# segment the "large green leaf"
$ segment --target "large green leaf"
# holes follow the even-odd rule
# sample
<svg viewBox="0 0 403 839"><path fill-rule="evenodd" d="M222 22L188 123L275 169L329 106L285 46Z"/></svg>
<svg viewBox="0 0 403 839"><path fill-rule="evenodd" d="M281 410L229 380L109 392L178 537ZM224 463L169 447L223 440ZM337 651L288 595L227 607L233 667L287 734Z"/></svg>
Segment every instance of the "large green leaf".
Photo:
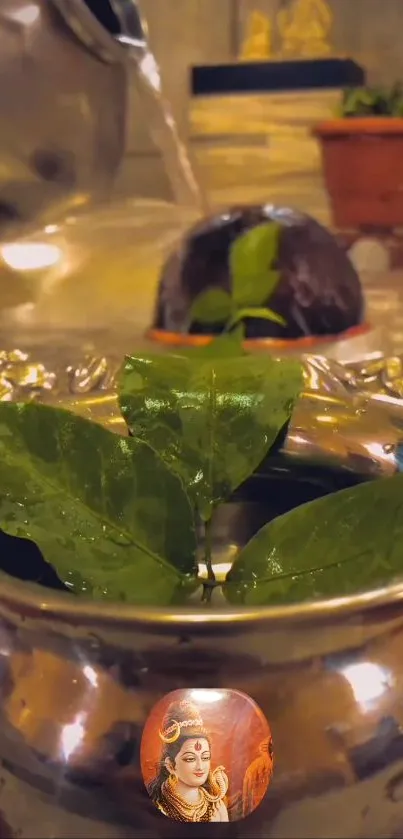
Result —
<svg viewBox="0 0 403 839"><path fill-rule="evenodd" d="M27 537L37 544L46 560L52 564L60 577L75 591L90 596L125 600L136 603L167 604L176 599L187 574L194 570L196 549L192 509L180 481L149 446L137 440L123 438L69 412L35 404L0 404L0 526L11 535Z"/></svg>
<svg viewBox="0 0 403 839"><path fill-rule="evenodd" d="M278 361L266 356L222 357L146 355L127 359L121 376L120 401L122 412L133 434L151 445L181 476L201 515L207 519L211 514L213 505L225 498L255 470L290 416L297 396L302 386L302 368L298 362L291 360Z"/></svg>
<svg viewBox="0 0 403 839"><path fill-rule="evenodd" d="M279 243L281 228L276 222L269 221L254 227L239 236L231 246L230 255L230 270L232 281L232 296L235 307L249 308L260 307L267 303L280 278L278 270L273 270L273 266L278 257Z"/></svg>
<svg viewBox="0 0 403 839"><path fill-rule="evenodd" d="M263 528L240 553L227 577L226 596L230 602L255 606L300 601L314 598L346 595L387 584L397 577L403 578L403 474L363 484L308 503L276 519Z"/></svg>

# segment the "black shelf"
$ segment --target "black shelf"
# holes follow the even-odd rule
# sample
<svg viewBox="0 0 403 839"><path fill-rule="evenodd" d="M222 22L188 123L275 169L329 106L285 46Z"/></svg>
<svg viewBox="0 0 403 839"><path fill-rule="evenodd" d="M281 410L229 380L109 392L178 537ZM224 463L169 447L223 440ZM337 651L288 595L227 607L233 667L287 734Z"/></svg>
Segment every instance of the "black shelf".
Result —
<svg viewBox="0 0 403 839"><path fill-rule="evenodd" d="M366 74L362 67L351 59L328 58L330 59L321 59L286 61L241 62L232 64L196 66L192 67L192 92L194 96L200 96L242 93L275 92L330 88L337 89L364 85Z"/></svg>

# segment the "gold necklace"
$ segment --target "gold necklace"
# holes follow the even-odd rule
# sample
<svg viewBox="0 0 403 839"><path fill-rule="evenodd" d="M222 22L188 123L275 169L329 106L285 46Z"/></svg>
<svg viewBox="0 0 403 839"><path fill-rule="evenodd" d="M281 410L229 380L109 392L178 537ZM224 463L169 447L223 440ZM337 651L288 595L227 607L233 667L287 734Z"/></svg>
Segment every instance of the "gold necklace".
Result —
<svg viewBox="0 0 403 839"><path fill-rule="evenodd" d="M169 809L174 809L181 816L181 820L192 822L202 821L207 813L209 803L204 794L202 789L199 789L199 801L194 804L188 802L178 793L174 789L170 778L163 786L163 796Z"/></svg>
<svg viewBox="0 0 403 839"><path fill-rule="evenodd" d="M163 808L167 810L167 815L174 819L182 821L191 822L209 821L209 810L214 808L214 805L222 801L228 790L228 780L223 767L218 767L213 774L213 780L217 787L218 793L215 795L207 792L203 787L199 788L199 801L194 804L186 801L180 794L176 792L173 780L169 778L165 781L161 790L163 801Z"/></svg>

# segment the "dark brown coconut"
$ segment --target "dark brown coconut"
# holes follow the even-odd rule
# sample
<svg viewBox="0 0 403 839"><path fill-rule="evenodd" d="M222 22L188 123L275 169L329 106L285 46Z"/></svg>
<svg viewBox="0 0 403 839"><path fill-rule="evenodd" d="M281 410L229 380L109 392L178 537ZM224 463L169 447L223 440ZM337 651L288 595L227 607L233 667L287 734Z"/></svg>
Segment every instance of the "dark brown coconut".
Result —
<svg viewBox="0 0 403 839"><path fill-rule="evenodd" d="M169 258L162 272L153 327L176 333L204 334L221 331L224 324L214 327L200 323L191 324L189 314L191 305L197 296L208 288L218 288L230 291L229 253L231 245L240 234L266 220L281 224L278 260L275 266L280 273L280 280L274 293L266 303L286 320L286 326L259 319L247 319L246 326L246 338L261 338L296 339L305 336L336 335L362 323L364 315L364 299L359 278L353 266L333 235L311 217L290 209L265 205L234 208L227 212L204 220L193 228L179 250Z"/></svg>

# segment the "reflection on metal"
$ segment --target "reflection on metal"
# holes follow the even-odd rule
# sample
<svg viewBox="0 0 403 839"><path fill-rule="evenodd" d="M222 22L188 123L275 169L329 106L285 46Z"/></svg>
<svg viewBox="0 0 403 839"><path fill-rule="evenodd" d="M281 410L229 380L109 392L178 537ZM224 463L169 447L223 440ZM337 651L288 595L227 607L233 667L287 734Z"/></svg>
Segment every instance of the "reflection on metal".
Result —
<svg viewBox="0 0 403 839"><path fill-rule="evenodd" d="M250 15L248 20L245 38L241 49L241 53L239 57L240 61L250 62L251 61L262 61L267 60L272 57L272 27L271 22L268 16L255 10Z"/></svg>
<svg viewBox="0 0 403 839"><path fill-rule="evenodd" d="M125 428L119 414L115 394L116 375L125 353L144 349L155 353L155 345L148 343L143 334L152 320L161 268L194 221L193 212L160 202L138 202L109 205L103 210L69 217L64 225L49 224L37 233L3 246L0 253L2 351L0 355L0 398L11 400L43 399L54 404L65 405L124 433ZM336 468L366 477L392 473L403 466L401 419L403 410L403 359L381 353L382 341L378 334L376 349L369 334L330 346L317 349L318 355L306 357L306 391L294 415L282 453L287 461ZM10 303L8 295L16 294L18 287L25 296ZM340 346L347 345L342 357Z"/></svg>
<svg viewBox="0 0 403 839"><path fill-rule="evenodd" d="M300 606L253 613L216 613L214 609L177 614L128 609L123 605L88 604L3 580L0 590L0 699L2 722L0 735L1 781L7 793L2 796L2 814L12 829L6 836L30 836L33 832L48 839L56 835L117 839L167 835L149 801L140 772L139 745L146 720L156 700L174 687L232 686L254 697L273 728L275 752L278 756L269 797L263 800L254 818L253 836L259 839L329 835L332 825L337 823L337 836L349 839L401 836L403 817L402 784L403 770L402 703L403 681L403 622L400 589L338 604L338 608L311 603L302 616Z"/></svg>
<svg viewBox="0 0 403 839"><path fill-rule="evenodd" d="M325 0L293 0L289 6L279 10L277 17L277 25L281 39L281 54L283 58L318 58L327 56L332 53L332 46L329 39L331 32L333 16L329 6Z"/></svg>
<svg viewBox="0 0 403 839"><path fill-rule="evenodd" d="M0 142L0 231L15 224L42 218L53 220L74 208L101 201L109 197L118 168L124 157L128 110L128 79L137 86L142 97L142 109L133 116L149 127L166 165L175 198L178 202L200 206L200 192L193 173L186 146L178 132L170 109L164 98L158 67L147 45L146 28L140 17L136 0L113 0L113 6L120 21L121 33L114 36L92 13L84 0L0 0L0 111L2 119Z"/></svg>
<svg viewBox="0 0 403 839"><path fill-rule="evenodd" d="M390 359L382 358L370 365L358 362L353 365L340 365L330 359L307 357L305 371L306 390L294 413L284 447L284 455L294 461L326 468L330 467L366 478L389 475L402 470L403 434L403 404L395 398L392 381L385 382L385 371L390 363ZM377 373L375 378L370 374L376 364Z"/></svg>
<svg viewBox="0 0 403 839"><path fill-rule="evenodd" d="M329 359L307 356L305 362L305 391L294 413L280 457L287 463L334 469L367 479L394 473L403 469L403 403L398 395L402 386L402 359L383 358L370 365L341 365ZM88 337L74 347L46 346L30 352L28 348L3 351L0 355L0 398L8 401L40 399L52 404L63 405L120 433L127 433L120 415L115 394L116 382L123 354L97 355L94 346L91 355ZM126 347L127 353L135 348L128 343Z"/></svg>
<svg viewBox="0 0 403 839"><path fill-rule="evenodd" d="M107 0L100 4L100 18L96 17L87 5L86 0L51 0L79 41L104 62L121 62L123 58L123 52L118 42L118 33L112 33L104 24L102 14L110 6L118 26L120 25L124 33L129 26L133 39L133 43L144 48L146 44L147 35L145 25L141 18L139 13L137 0L113 0L113 4ZM92 2L92 8L96 9L96 4Z"/></svg>
<svg viewBox="0 0 403 839"><path fill-rule="evenodd" d="M2 125L0 141L0 226L30 220L42 214L65 211L68 207L107 197L124 150L126 107L126 79L122 62L103 63L71 34L50 0L2 0L0 11L0 106ZM112 43L116 52L124 55L124 51L99 24L97 29L105 43ZM83 3L75 1L68 4L71 12Z"/></svg>
<svg viewBox="0 0 403 839"><path fill-rule="evenodd" d="M205 200L195 177L187 148L178 131L170 106L165 97L158 63L148 47L146 22L142 19L137 0L110 0L110 5L116 20L118 31L112 36L86 6L85 0L53 0L69 25L83 44L89 47L98 57L107 62L126 62L126 72L130 67L134 72L133 80L137 80L138 90L143 108L142 119L146 123L156 146L160 150L176 201L181 204L199 207L203 205Z"/></svg>
<svg viewBox="0 0 403 839"><path fill-rule="evenodd" d="M157 815L149 804L138 763L138 745L150 708L172 685L209 687L230 684L255 697L272 725L281 759L275 766L270 796L257 810L252 834L259 839L312 836L320 839L337 819L338 836L349 839L401 836L402 823L403 723L403 627L401 586L331 604L307 604L247 614L227 612L221 599L201 614L199 603L187 613L145 612L118 604L91 604L2 578L0 589L0 704L3 720L0 734L1 778L9 792L2 800L3 815L17 835L30 835L30 824L45 839L55 835L139 839L145 835L164 835ZM401 381L402 361L397 358L343 366L322 357L308 356L305 363L305 392L299 403L276 469L291 480L314 465L325 467L326 474L369 478L397 471L403 435L403 404L396 396L396 382ZM0 357L1 387L9 388L3 398L38 398L69 407L124 433L114 393L121 355L86 356L85 339L74 348L59 346L3 352ZM217 534L221 567L244 538L241 504L228 505ZM267 482L253 526L260 527L280 485Z"/></svg>
<svg viewBox="0 0 403 839"><path fill-rule="evenodd" d="M15 271L37 271L44 270L58 264L63 257L61 249L53 244L39 243L25 243L5 244L0 247L0 259L10 268Z"/></svg>
<svg viewBox="0 0 403 839"><path fill-rule="evenodd" d="M347 665L343 672L343 674L351 686L356 700L363 705L366 706L381 698L389 689L393 688L393 682L390 674L388 670L370 662Z"/></svg>

